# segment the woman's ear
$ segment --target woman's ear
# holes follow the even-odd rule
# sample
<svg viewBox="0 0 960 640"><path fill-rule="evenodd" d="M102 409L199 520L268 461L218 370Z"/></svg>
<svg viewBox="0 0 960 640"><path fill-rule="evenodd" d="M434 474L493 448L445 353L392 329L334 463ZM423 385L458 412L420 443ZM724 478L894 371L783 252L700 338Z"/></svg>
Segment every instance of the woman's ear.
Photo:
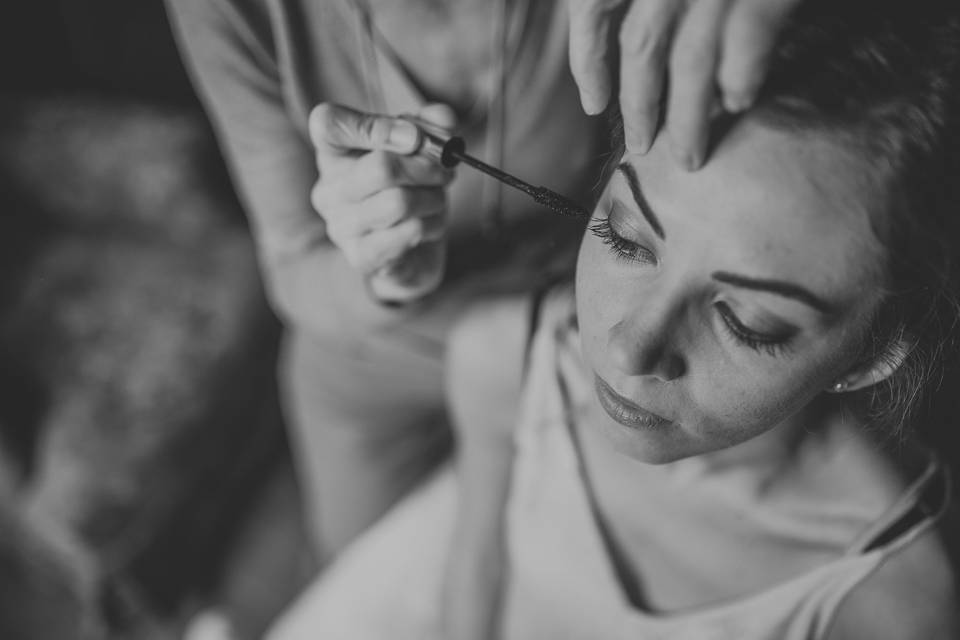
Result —
<svg viewBox="0 0 960 640"><path fill-rule="evenodd" d="M885 350L869 361L856 367L840 378L826 390L830 392L840 393L862 389L879 383L888 378L899 369L910 353L916 341L902 336L891 342Z"/></svg>

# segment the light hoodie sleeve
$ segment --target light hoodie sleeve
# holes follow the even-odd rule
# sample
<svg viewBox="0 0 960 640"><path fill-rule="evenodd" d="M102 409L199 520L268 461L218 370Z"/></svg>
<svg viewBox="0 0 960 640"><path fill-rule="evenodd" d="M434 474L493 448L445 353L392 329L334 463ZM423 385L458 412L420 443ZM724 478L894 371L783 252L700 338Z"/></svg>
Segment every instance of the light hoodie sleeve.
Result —
<svg viewBox="0 0 960 640"><path fill-rule="evenodd" d="M340 251L327 240L323 220L310 205L310 192L318 176L313 151L306 136L306 123L295 123L284 101L281 69L277 65L270 18L262 3L243 0L166 0L168 13L184 62L212 123L237 190L250 219L267 288L275 310L288 324L320 332L342 331L346 325L353 331L388 321L398 314L369 299L362 277L347 262Z"/></svg>

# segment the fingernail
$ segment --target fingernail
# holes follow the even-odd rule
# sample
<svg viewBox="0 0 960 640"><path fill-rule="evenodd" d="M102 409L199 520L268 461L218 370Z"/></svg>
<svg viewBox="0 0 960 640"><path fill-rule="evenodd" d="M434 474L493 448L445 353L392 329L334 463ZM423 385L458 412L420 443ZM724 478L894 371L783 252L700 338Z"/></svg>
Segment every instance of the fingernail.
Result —
<svg viewBox="0 0 960 640"><path fill-rule="evenodd" d="M592 116L600 114L605 107L596 95L585 91L581 91L581 102L585 113Z"/></svg>
<svg viewBox="0 0 960 640"><path fill-rule="evenodd" d="M415 151L419 143L420 137L420 133L417 127L412 123L404 119L397 119L393 123L388 136L388 143L397 151L403 153L409 153Z"/></svg>
<svg viewBox="0 0 960 640"><path fill-rule="evenodd" d="M637 153L641 155L646 155L650 149L652 145L651 137L644 132L638 129L632 127L628 127L626 136L628 152Z"/></svg>

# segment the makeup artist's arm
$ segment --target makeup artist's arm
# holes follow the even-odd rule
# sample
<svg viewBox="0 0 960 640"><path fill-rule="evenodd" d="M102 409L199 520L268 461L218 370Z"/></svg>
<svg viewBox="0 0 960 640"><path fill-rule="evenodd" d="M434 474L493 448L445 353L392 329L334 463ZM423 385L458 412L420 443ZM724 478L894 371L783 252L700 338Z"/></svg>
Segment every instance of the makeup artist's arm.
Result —
<svg viewBox="0 0 960 640"><path fill-rule="evenodd" d="M705 161L709 116L718 92L724 108L734 113L749 108L764 80L768 61L783 25L802 0L699 0L693 3L674 0L569 0L571 66L586 113L600 113L608 104L614 84L611 71L619 67L619 97L628 149L643 152L653 144L662 114L678 161L693 170ZM669 73L669 96L664 96L666 77ZM620 55L618 66L610 55ZM667 104L666 113L661 114L661 104Z"/></svg>
<svg viewBox="0 0 960 640"><path fill-rule="evenodd" d="M310 197L319 173L305 122L294 122L285 102L268 21L264 16L246 14L265 11L263 3L229 3L218 0L167 0L168 11L181 53L210 118L251 223L267 290L274 308L287 324L329 334L350 325L360 332L365 326L389 323L405 311L388 309L372 300L365 289L364 276L329 239L324 221L312 208Z"/></svg>
<svg viewBox="0 0 960 640"><path fill-rule="evenodd" d="M525 297L476 308L453 332L449 341L447 367L447 397L457 436L457 470L459 485L458 515L449 559L442 611L444 616L443 637L449 640L487 640L498 637L500 602L506 570L504 528L513 459L513 429L517 416L528 322L529 299Z"/></svg>

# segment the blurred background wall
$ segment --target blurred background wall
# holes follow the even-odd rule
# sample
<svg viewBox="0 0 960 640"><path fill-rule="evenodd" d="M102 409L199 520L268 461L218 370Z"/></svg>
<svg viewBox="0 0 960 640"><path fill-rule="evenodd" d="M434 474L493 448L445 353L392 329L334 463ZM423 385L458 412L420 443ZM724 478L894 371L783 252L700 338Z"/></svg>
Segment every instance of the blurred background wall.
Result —
<svg viewBox="0 0 960 640"><path fill-rule="evenodd" d="M215 610L231 620L238 638L254 638L311 573L315 564L307 552L273 386L277 323L266 308L246 225L208 128L177 55L159 0L32 0L4 3L0 11L0 473L0 638L178 638L197 611Z"/></svg>
<svg viewBox="0 0 960 640"><path fill-rule="evenodd" d="M194 98L171 38L162 3L157 0L32 0L28 2L9 2L0 11L0 70L8 88L46 90L52 87L96 89L168 103L190 104Z"/></svg>

